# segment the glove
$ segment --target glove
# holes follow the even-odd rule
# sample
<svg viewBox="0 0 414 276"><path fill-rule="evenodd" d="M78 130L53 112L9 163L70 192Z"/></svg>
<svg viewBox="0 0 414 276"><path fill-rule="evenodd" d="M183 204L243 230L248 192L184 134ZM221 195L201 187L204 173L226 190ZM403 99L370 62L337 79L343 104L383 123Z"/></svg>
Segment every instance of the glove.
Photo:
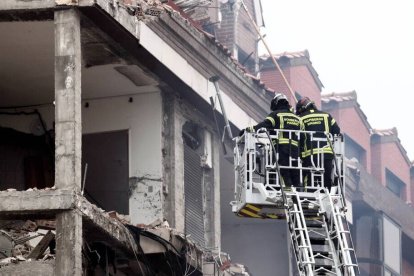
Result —
<svg viewBox="0 0 414 276"><path fill-rule="evenodd" d="M248 127L244 129L243 129L239 132L239 136L241 136L246 132L254 132L255 131L253 127Z"/></svg>

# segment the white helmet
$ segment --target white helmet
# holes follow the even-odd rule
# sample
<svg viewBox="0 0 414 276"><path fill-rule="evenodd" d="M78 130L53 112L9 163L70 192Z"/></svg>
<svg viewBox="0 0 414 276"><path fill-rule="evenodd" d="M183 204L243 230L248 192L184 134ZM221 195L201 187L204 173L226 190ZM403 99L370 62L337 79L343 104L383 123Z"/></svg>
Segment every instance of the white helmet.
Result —
<svg viewBox="0 0 414 276"><path fill-rule="evenodd" d="M279 103L284 101L289 104L289 103L286 96L284 94L280 93L276 93L274 97L271 102L270 108L272 111L276 110Z"/></svg>

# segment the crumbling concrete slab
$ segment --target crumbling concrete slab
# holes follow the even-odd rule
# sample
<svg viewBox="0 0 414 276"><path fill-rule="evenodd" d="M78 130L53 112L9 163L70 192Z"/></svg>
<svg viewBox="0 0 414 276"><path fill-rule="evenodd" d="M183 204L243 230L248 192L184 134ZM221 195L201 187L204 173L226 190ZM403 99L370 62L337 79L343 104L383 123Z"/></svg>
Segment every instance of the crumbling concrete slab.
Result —
<svg viewBox="0 0 414 276"><path fill-rule="evenodd" d="M138 252L138 248L134 241L134 240L128 229L120 222L116 219L112 219L108 216L106 216L103 210L94 205L89 202L83 197L78 196L76 203L76 208L79 210L83 217L85 222L85 225L90 224L100 228L106 235L111 238L118 243L118 247L122 245L121 249L122 249L128 253L133 254L133 252Z"/></svg>
<svg viewBox="0 0 414 276"><path fill-rule="evenodd" d="M51 276L55 275L53 271L54 271L54 260L49 260L47 261L32 261L22 262L15 264L8 264L4 266L0 267L0 275L5 276L16 276L14 275L27 276L38 275L47 276Z"/></svg>
<svg viewBox="0 0 414 276"><path fill-rule="evenodd" d="M59 211L72 209L75 205L75 199L74 192L69 190L55 189L57 190L43 190L21 191L0 191L0 216L1 218L13 216L30 215L38 215L48 213L52 214Z"/></svg>
<svg viewBox="0 0 414 276"><path fill-rule="evenodd" d="M87 6L91 6L95 4L95 0L2 0L0 3L0 10L19 10L36 9L40 9L53 8L58 5L58 6L65 5Z"/></svg>

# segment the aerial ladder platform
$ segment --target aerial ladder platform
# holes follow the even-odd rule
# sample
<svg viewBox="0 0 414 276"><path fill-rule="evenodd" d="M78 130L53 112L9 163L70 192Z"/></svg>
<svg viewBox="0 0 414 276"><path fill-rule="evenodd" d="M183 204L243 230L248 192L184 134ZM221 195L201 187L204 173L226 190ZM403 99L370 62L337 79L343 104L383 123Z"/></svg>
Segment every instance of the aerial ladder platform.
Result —
<svg viewBox="0 0 414 276"><path fill-rule="evenodd" d="M235 200L231 202L233 212L240 216L245 217L267 219L286 219L288 225L293 252L296 258L299 275L303 276L322 275L339 275L348 276L360 275L349 226L345 214L347 210L344 189L344 144L341 136L333 137L329 134L305 131L274 130L270 135L264 128L253 133L246 132L240 137L235 138L236 144L234 150L235 184ZM289 158L289 164L284 166L278 164L279 154L274 144L282 131L287 138L299 140L299 146L305 138L314 144L332 148L334 153L334 182L330 191L324 186L324 153L313 154L311 159L310 166L305 167L299 158ZM299 170L300 182L290 188L285 186L280 171L286 169ZM306 187L302 185L305 173L310 178Z"/></svg>

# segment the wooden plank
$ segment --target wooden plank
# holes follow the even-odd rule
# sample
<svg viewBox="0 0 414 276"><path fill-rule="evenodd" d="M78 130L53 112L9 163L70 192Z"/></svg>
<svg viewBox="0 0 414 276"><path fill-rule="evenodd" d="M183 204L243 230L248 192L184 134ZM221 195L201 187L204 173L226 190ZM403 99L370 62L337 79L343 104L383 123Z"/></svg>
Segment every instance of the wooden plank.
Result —
<svg viewBox="0 0 414 276"><path fill-rule="evenodd" d="M55 237L55 235L51 232L53 231L48 231L47 233L36 246L30 253L28 256L29 259L35 259L35 260L39 259L46 250L50 243Z"/></svg>

